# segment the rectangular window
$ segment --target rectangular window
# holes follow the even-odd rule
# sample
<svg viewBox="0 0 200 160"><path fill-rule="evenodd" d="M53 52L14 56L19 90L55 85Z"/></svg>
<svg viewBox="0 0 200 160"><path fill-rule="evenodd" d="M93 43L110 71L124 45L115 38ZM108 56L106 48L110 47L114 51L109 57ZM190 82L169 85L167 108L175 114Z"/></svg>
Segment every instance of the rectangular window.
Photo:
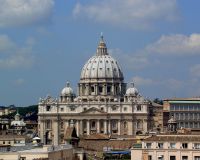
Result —
<svg viewBox="0 0 200 160"><path fill-rule="evenodd" d="M170 156L170 160L176 160L176 156Z"/></svg>
<svg viewBox="0 0 200 160"><path fill-rule="evenodd" d="M5 144L5 141L3 141L3 144Z"/></svg>
<svg viewBox="0 0 200 160"><path fill-rule="evenodd" d="M180 120L183 120L184 118L184 117L183 113L180 113Z"/></svg>
<svg viewBox="0 0 200 160"><path fill-rule="evenodd" d="M64 110L63 106L61 109L60 107L60 111L63 112Z"/></svg>
<svg viewBox="0 0 200 160"><path fill-rule="evenodd" d="M94 92L94 86L91 87L91 92Z"/></svg>
<svg viewBox="0 0 200 160"><path fill-rule="evenodd" d="M51 129L51 120L47 120L46 123L46 129Z"/></svg>
<svg viewBox="0 0 200 160"><path fill-rule="evenodd" d="M99 92L102 93L103 91L103 87L101 86L99 86Z"/></svg>
<svg viewBox="0 0 200 160"><path fill-rule="evenodd" d="M49 106L46 106L46 111L50 111L51 110L51 106L47 105Z"/></svg>
<svg viewBox="0 0 200 160"><path fill-rule="evenodd" d="M182 156L182 160L188 160L188 156Z"/></svg>
<svg viewBox="0 0 200 160"><path fill-rule="evenodd" d="M109 86L107 86L107 93L110 93L111 91L111 87Z"/></svg>
<svg viewBox="0 0 200 160"><path fill-rule="evenodd" d="M164 156L163 155L159 155L161 156L158 156L158 160L164 160Z"/></svg>
<svg viewBox="0 0 200 160"><path fill-rule="evenodd" d="M185 113L185 119L188 120L188 113Z"/></svg>
<svg viewBox="0 0 200 160"><path fill-rule="evenodd" d="M184 110L187 111L188 110L188 106L184 106Z"/></svg>
<svg viewBox="0 0 200 160"><path fill-rule="evenodd" d="M141 111L141 105L139 105L135 108L137 108L137 111Z"/></svg>
<svg viewBox="0 0 200 160"><path fill-rule="evenodd" d="M71 111L75 111L75 108L73 107L70 108Z"/></svg>
<svg viewBox="0 0 200 160"><path fill-rule="evenodd" d="M158 143L158 148L163 149L163 143Z"/></svg>
<svg viewBox="0 0 200 160"><path fill-rule="evenodd" d="M150 148L149 149L151 148L151 143L146 143L146 148Z"/></svg>
<svg viewBox="0 0 200 160"><path fill-rule="evenodd" d="M177 144L174 143L170 143L170 147L171 149L175 149L175 145Z"/></svg>
<svg viewBox="0 0 200 160"><path fill-rule="evenodd" d="M152 160L152 156L150 155L148 155L148 160Z"/></svg>
<svg viewBox="0 0 200 160"><path fill-rule="evenodd" d="M200 156L194 156L194 160L200 160Z"/></svg>
<svg viewBox="0 0 200 160"><path fill-rule="evenodd" d="M194 145L194 149L200 149L200 143L195 143Z"/></svg>
<svg viewBox="0 0 200 160"><path fill-rule="evenodd" d="M187 149L188 147L188 143L182 143L182 147L183 149Z"/></svg>

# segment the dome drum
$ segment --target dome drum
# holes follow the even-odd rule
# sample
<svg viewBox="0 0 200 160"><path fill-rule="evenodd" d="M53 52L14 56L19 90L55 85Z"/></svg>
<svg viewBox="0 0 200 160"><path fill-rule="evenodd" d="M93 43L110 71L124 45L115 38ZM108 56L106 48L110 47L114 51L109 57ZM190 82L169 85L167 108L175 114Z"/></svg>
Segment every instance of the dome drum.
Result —
<svg viewBox="0 0 200 160"><path fill-rule="evenodd" d="M81 73L79 85L79 95L80 97L84 96L112 96L112 98L116 97L117 96L123 96L125 93L126 88L126 84L123 82L124 80L123 74L119 65L115 59L108 54L106 45L103 39L103 36L101 36L101 39L98 46L97 50L96 55L92 57L87 61L82 70Z"/></svg>

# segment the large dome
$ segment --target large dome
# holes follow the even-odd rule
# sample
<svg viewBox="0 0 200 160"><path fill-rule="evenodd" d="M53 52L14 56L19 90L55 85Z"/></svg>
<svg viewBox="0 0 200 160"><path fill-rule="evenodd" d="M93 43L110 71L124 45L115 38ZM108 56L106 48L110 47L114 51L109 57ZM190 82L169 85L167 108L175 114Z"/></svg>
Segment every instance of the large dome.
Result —
<svg viewBox="0 0 200 160"><path fill-rule="evenodd" d="M124 79L123 74L119 65L116 60L107 53L107 48L102 35L101 38L97 51L96 55L90 58L84 66L82 70L80 79L82 80L101 79L117 79L121 81Z"/></svg>
<svg viewBox="0 0 200 160"><path fill-rule="evenodd" d="M123 79L123 75L119 66L116 60L110 56L108 55L104 55L100 56L94 56L88 60L88 61L84 66L81 73L81 79L116 79Z"/></svg>

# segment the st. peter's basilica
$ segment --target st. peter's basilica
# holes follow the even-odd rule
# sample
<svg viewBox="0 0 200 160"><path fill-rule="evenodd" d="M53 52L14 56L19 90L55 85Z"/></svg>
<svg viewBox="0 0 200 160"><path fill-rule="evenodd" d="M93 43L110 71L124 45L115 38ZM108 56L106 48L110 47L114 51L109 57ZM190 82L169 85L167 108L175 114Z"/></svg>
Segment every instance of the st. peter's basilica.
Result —
<svg viewBox="0 0 200 160"><path fill-rule="evenodd" d="M149 127L149 108L150 102L140 95L138 91L132 83L130 88L127 88L124 79L123 73L118 62L108 53L106 44L104 40L102 35L95 55L90 58L83 67L80 76L80 80L78 84L78 91L77 96L68 82L61 92L59 98L53 98L49 96L40 99L39 104L39 109L38 113L39 119L39 135L43 143L48 144L53 144L55 145L63 143L63 137L68 126L73 124L75 126L78 136L81 136L93 134L122 135L130 135L143 134L147 132Z"/></svg>

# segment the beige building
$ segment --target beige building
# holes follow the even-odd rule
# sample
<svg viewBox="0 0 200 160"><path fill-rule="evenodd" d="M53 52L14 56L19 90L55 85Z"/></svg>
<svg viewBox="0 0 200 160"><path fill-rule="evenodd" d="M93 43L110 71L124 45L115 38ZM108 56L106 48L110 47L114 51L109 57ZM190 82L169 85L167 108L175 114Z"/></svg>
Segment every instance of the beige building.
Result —
<svg viewBox="0 0 200 160"><path fill-rule="evenodd" d="M131 150L131 160L200 160L200 135L177 135L173 134L175 135L162 135L152 136L150 137L145 139L141 142L134 144Z"/></svg>
<svg viewBox="0 0 200 160"><path fill-rule="evenodd" d="M28 149L27 147L26 150L16 151L14 151L0 152L0 160L72 160L73 158L73 148L69 147L61 146L53 147L55 146L46 146L42 148Z"/></svg>
<svg viewBox="0 0 200 160"><path fill-rule="evenodd" d="M25 144L27 137L20 135L0 135L0 145L4 145L17 146L25 146Z"/></svg>
<svg viewBox="0 0 200 160"><path fill-rule="evenodd" d="M171 99L166 99L165 98L163 108L164 106L164 126L168 125L167 124L168 119L173 116L177 122L177 127L180 128L187 128L196 129L200 129L200 98L173 98Z"/></svg>
<svg viewBox="0 0 200 160"><path fill-rule="evenodd" d="M149 119L148 115L150 102L140 95L138 91L133 84L127 90L123 74L118 62L110 55L108 54L106 45L102 35L95 55L88 60L82 69L79 83L78 84L78 92L76 96L68 82L65 88L61 92L59 98L53 98L49 96L40 99L39 104L39 134L41 139L44 144L52 144L56 145L64 142L63 138L66 128L69 126L70 122L74 123L78 136L80 136L100 133L110 135L130 135L143 134L147 132L149 127L148 124Z"/></svg>

